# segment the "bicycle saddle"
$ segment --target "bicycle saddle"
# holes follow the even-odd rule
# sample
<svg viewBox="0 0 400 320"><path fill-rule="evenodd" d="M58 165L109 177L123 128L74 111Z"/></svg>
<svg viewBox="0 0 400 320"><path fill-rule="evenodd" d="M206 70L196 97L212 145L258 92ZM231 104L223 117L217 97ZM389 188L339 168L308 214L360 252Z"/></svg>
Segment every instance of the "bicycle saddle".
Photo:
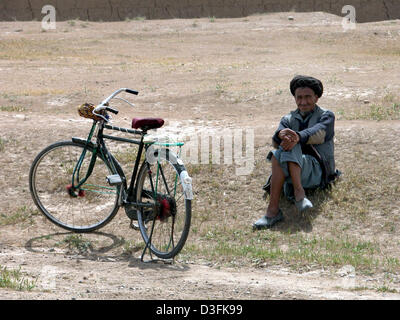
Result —
<svg viewBox="0 0 400 320"><path fill-rule="evenodd" d="M162 127L164 123L164 120L160 118L133 118L132 121L132 128L137 129L144 129L142 128L150 129L154 129Z"/></svg>

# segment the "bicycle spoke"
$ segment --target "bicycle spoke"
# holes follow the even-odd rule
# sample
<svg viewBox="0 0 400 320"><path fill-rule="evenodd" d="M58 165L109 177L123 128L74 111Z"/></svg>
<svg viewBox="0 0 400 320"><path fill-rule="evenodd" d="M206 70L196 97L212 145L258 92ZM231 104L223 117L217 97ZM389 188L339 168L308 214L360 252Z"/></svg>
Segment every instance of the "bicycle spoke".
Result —
<svg viewBox="0 0 400 320"><path fill-rule="evenodd" d="M161 175L163 179L164 185L167 191L168 195L170 195L170 193L167 182L166 183L166 179L162 168L160 164L158 164L159 169L161 173Z"/></svg>

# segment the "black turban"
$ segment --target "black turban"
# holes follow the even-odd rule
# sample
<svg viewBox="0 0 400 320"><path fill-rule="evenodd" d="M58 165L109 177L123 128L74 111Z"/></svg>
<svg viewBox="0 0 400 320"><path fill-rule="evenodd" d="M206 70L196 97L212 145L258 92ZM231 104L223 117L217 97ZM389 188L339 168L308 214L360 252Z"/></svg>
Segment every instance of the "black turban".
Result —
<svg viewBox="0 0 400 320"><path fill-rule="evenodd" d="M323 92L323 86L320 80L317 79L312 77L306 76L298 75L294 77L290 83L290 90L293 96L295 95L295 92L297 88L307 87L313 90L316 95L320 98L322 96Z"/></svg>

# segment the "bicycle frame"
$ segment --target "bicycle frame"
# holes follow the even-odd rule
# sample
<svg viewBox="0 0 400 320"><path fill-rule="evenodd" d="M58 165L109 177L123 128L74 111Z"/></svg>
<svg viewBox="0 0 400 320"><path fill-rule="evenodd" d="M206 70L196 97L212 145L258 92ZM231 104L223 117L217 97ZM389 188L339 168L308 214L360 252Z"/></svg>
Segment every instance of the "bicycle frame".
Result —
<svg viewBox="0 0 400 320"><path fill-rule="evenodd" d="M139 130L134 130L113 126L105 124L100 124L97 140L98 144L101 145L102 149L106 151L109 158L108 160L112 163L117 163L120 168L117 160L111 156L105 145L104 139L106 139L123 142L135 144L139 146L133 170L129 187L127 189L127 199L131 199L134 195L135 187L135 183L139 169L140 161L143 151L144 147L144 143L143 141L144 137L147 133L147 131ZM108 135L103 134L104 128L123 132L140 135L140 140L136 140ZM121 168L122 177L126 184L126 177ZM116 168L115 167L115 171L121 175Z"/></svg>
<svg viewBox="0 0 400 320"><path fill-rule="evenodd" d="M147 130L133 130L105 124L104 121L94 121L92 128L86 141L79 138L72 138L72 140L81 144L84 145L84 149L74 169L72 180L72 189L75 190L79 189L87 180L92 173L96 160L98 155L105 161L113 173L117 173L120 177L124 188L126 191L126 195L123 199L120 193L120 205L132 205L138 209L144 207L152 207L152 204L144 203L137 203L134 199L136 194L135 183L138 173L141 158L144 150L148 147L144 142L144 137L147 133ZM135 144L139 146L129 186L127 186L127 182L125 174L122 168L116 159L112 155L107 148L104 139L107 139L122 142ZM85 177L80 180L79 176L82 163L89 145L93 148L92 156ZM136 140L103 134L104 129L108 129L133 134L140 135L140 139ZM160 174L164 180L164 174L161 167L157 165L157 181ZM93 136L96 126L98 126L96 145L91 140ZM157 194L157 184L154 186L151 178L150 180L152 191L151 192L155 195ZM176 179L174 189L176 189L178 174L176 174ZM77 184L73 184L76 179Z"/></svg>

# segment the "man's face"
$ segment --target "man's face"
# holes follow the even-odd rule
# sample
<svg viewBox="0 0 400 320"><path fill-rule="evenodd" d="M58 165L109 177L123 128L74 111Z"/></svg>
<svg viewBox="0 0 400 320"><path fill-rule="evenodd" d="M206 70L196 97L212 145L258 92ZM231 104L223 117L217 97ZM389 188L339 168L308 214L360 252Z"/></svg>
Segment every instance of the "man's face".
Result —
<svg viewBox="0 0 400 320"><path fill-rule="evenodd" d="M307 87L302 87L304 88L297 88L295 92L295 100L298 107L300 111L306 113L314 110L316 104L318 100L318 97L312 89Z"/></svg>

